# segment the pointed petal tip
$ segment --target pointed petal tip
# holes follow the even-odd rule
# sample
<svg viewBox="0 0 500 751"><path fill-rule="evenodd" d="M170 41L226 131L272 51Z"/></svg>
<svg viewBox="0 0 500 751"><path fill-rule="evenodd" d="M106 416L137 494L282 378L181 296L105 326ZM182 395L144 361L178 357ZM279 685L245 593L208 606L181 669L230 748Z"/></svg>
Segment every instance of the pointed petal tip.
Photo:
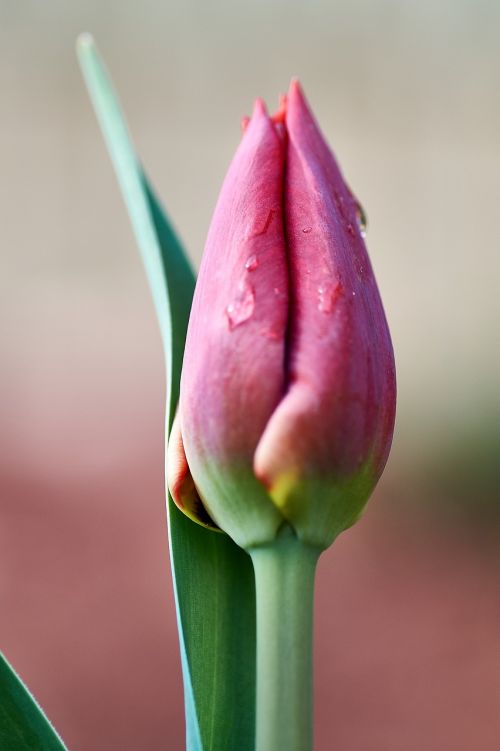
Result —
<svg viewBox="0 0 500 751"><path fill-rule="evenodd" d="M267 110L266 105L263 99L259 97L255 101L252 116L252 118L255 117L267 116Z"/></svg>
<svg viewBox="0 0 500 751"><path fill-rule="evenodd" d="M241 130L243 134L245 133L247 129L250 122L250 117L246 115L241 118Z"/></svg>
<svg viewBox="0 0 500 751"><path fill-rule="evenodd" d="M289 96L299 96L304 97L302 86L298 77L294 76L291 79L289 87L289 93L288 91Z"/></svg>
<svg viewBox="0 0 500 751"><path fill-rule="evenodd" d="M268 112L267 107L263 99L259 97L255 101L251 119L243 118L242 123L242 131L244 136L250 132L255 133L263 128L273 127L274 132L282 144L284 140L284 126L286 115L286 97L284 94L280 100L280 107L276 113L270 116Z"/></svg>
<svg viewBox="0 0 500 751"><path fill-rule="evenodd" d="M313 117L312 113L299 80L296 76L291 79L287 99L287 121L296 117L302 118L305 114L305 116Z"/></svg>
<svg viewBox="0 0 500 751"><path fill-rule="evenodd" d="M278 109L276 111L272 116L271 119L275 125L282 124L284 123L286 118L287 102L287 94L281 93L279 97Z"/></svg>
<svg viewBox="0 0 500 751"><path fill-rule="evenodd" d="M307 122L313 123L319 133L319 127L315 117L306 97L302 86L298 78L294 77L291 81L288 93L287 102L287 108L286 117L287 127L291 128L300 127Z"/></svg>

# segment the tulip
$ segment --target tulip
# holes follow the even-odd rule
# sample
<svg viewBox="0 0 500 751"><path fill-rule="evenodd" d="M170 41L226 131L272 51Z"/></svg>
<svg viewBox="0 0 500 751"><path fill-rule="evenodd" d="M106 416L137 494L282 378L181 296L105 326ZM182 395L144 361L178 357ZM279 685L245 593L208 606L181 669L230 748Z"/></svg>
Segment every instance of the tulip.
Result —
<svg viewBox="0 0 500 751"><path fill-rule="evenodd" d="M181 575L183 597L178 598L181 631L187 623L187 642L182 639L190 727L196 726L198 707L211 730L209 744L221 747L216 710L220 703L194 697L191 668L214 670L200 685L217 688L240 658L224 612L235 575L243 574L242 589L235 605L234 629L256 631L256 751L309 751L312 746L312 618L315 568L320 552L357 518L384 468L392 437L395 408L394 360L386 320L363 240L363 216L315 122L297 82L293 81L276 114L270 118L261 99L256 102L252 118L244 118L244 135L225 180L209 232L188 327L178 412L168 438L167 479L175 503L195 522L226 533L252 557L256 595L248 584L242 553L234 557L229 540L218 546L210 532L189 535L189 525L172 526L178 544L176 573L201 564L214 579L198 601L199 588L207 579ZM147 185L133 153L113 93L89 36L80 41L81 59L148 266L155 290L159 246L150 225L157 209L152 194L142 195ZM156 296L169 353L181 326L171 326L163 295ZM247 676L243 704L235 713L249 717L252 687ZM206 662L200 647L215 644L210 634L217 629L215 654ZM222 567L235 562L230 588ZM196 659L190 662L186 645L192 635ZM168 282L170 302L177 295ZM197 551L194 561L186 557L188 551ZM254 639L241 641L251 650ZM175 254L165 267L174 268ZM234 713L228 706L228 724ZM245 749L251 740L245 732Z"/></svg>
<svg viewBox="0 0 500 751"><path fill-rule="evenodd" d="M218 526L251 554L255 572L257 615L257 707L256 748L260 751L307 751L312 745L312 617L315 568L320 552L357 519L384 468L392 440L396 389L393 351L383 308L363 239L362 211L344 180L297 83L293 81L276 116L269 117L262 101L257 99L251 119L244 120L244 134L223 185L210 228L193 301L184 355L179 408L171 437L167 464L168 482L175 502L192 518L207 526Z"/></svg>
<svg viewBox="0 0 500 751"><path fill-rule="evenodd" d="M262 100L258 100L223 185L211 225L197 283L189 325L182 374L180 404L168 461L169 484L175 501L187 513L204 524L214 523L249 550L274 540L285 524L303 543L322 550L357 519L385 466L392 438L395 412L395 367L389 331L363 237L362 214L308 106L297 80L293 81L277 115L269 118Z"/></svg>

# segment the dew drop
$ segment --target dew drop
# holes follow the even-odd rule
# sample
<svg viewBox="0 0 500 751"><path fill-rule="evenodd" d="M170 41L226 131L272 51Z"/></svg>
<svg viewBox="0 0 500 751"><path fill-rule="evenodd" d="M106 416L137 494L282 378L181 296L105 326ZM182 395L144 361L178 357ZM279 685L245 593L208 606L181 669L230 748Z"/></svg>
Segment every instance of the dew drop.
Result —
<svg viewBox="0 0 500 751"><path fill-rule="evenodd" d="M261 329L259 332L260 335L271 341L277 341L281 339L281 335L280 335L279 331L276 330L272 328L269 328L265 329Z"/></svg>
<svg viewBox="0 0 500 751"><path fill-rule="evenodd" d="M350 235L353 236L356 234L353 225L350 223L348 223L347 226L347 230Z"/></svg>
<svg viewBox="0 0 500 751"><path fill-rule="evenodd" d="M312 231L312 227L310 226L306 227L305 226L302 230L303 233L308 234Z"/></svg>
<svg viewBox="0 0 500 751"><path fill-rule="evenodd" d="M237 292L234 299L226 308L226 312L229 328L231 331L248 320L253 314L255 306L255 293L253 287L246 280L239 283Z"/></svg>
<svg viewBox="0 0 500 751"><path fill-rule="evenodd" d="M366 236L367 226L368 222L366 213L363 208L361 204L356 199L356 216L361 236L364 237Z"/></svg>
<svg viewBox="0 0 500 751"><path fill-rule="evenodd" d="M259 262L257 256L253 254L253 255L249 256L245 263L245 269L250 272L251 272L257 269L259 265Z"/></svg>
<svg viewBox="0 0 500 751"><path fill-rule="evenodd" d="M331 313L338 298L342 290L342 285L338 282L326 281L318 287L318 308L320 312L327 314Z"/></svg>

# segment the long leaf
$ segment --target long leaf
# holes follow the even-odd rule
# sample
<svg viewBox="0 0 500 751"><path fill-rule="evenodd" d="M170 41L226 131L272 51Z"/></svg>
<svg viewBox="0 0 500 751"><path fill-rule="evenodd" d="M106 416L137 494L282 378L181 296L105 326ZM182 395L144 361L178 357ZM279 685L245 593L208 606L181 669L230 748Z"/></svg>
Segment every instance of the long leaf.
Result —
<svg viewBox="0 0 500 751"><path fill-rule="evenodd" d="M0 652L0 750L5 751L65 751L65 747L61 739L30 692Z"/></svg>
<svg viewBox="0 0 500 751"><path fill-rule="evenodd" d="M255 599L253 571L250 558L227 537L204 529L187 519L167 496L170 548L176 602L185 695L187 748L191 751L252 751L254 742L255 698ZM178 398L183 349L195 279L184 252L150 186L137 157L117 98L92 38L83 34L77 45L79 59L91 98L106 141L143 259L152 292L163 340L166 364L167 390L166 422L168 435Z"/></svg>

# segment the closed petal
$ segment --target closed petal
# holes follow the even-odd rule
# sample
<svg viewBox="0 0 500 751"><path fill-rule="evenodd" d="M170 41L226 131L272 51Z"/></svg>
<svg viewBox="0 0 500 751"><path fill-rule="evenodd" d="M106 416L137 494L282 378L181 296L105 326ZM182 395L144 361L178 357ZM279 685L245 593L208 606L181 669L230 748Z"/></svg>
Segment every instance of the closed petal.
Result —
<svg viewBox="0 0 500 751"><path fill-rule="evenodd" d="M269 540L283 520L253 473L253 455L265 426L284 393L285 383L284 361L288 306L288 278L286 264L282 206L284 144L259 100L225 180L209 232L195 292L186 345L181 386L181 419L184 444L190 468L212 518L241 544L247 545L264 535Z"/></svg>
<svg viewBox="0 0 500 751"><path fill-rule="evenodd" d="M290 312L287 360L287 392L269 421L255 456L255 471L269 490L276 504L303 536L314 536L321 524L329 541L343 528L354 522L382 471L390 448L395 414L395 372L391 341L380 297L359 225L359 209L308 107L297 82L292 82L288 96L286 122L288 137L284 203L290 288Z"/></svg>
<svg viewBox="0 0 500 751"><path fill-rule="evenodd" d="M168 441L166 469L167 484L172 498L179 509L187 516L202 526L220 531L208 514L204 506L192 477L185 453L181 431L179 416L178 412L174 419Z"/></svg>

